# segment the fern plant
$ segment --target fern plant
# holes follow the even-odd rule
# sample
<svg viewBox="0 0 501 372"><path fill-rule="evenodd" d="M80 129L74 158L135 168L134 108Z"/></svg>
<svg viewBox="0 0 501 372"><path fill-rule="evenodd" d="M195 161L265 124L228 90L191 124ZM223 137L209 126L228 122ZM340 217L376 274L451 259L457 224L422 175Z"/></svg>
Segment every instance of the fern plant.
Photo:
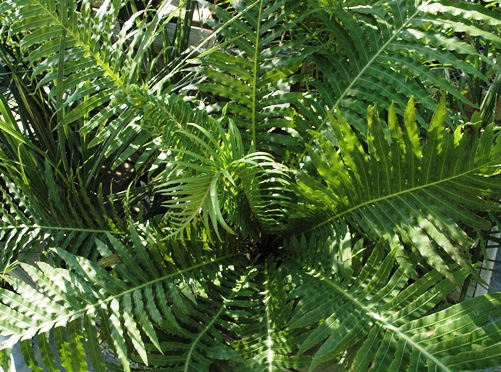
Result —
<svg viewBox="0 0 501 372"><path fill-rule="evenodd" d="M4 98L0 102L0 132L2 281L0 300L1 367L8 370L10 347L19 344L30 370L102 371L161 370L205 371L210 370L435 370L444 371L487 370L499 367L501 298L498 292L465 300L467 283L482 282L476 271L499 217L501 150L493 105L483 105L479 114L461 117L460 103L472 104L460 87L442 75L436 65L454 64L468 78L489 83L499 69L495 54L500 47L497 9L481 4L398 0L369 4L256 0L203 4L212 11L211 36L200 44L184 50L181 30L173 43L164 26L177 16L179 25L189 25L195 2L186 1L175 7L169 0L133 14L124 23L117 17L129 1L106 0L96 10L88 0L1 0L0 6L6 44L2 49L5 70L12 74L21 115L18 120ZM46 128L30 110L30 101L50 113ZM481 36L491 44L484 53L467 42ZM127 176L121 185L113 184L105 175L121 171ZM494 97L499 86L494 78L485 91ZM472 39L460 40L455 33L466 30ZM157 58L155 43L160 41L164 47Z"/></svg>

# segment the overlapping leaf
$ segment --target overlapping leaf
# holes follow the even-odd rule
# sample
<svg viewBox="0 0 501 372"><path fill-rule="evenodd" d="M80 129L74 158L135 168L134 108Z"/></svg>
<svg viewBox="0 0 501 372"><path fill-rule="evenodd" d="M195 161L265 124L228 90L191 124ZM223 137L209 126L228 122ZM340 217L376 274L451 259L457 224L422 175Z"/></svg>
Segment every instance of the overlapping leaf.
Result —
<svg viewBox="0 0 501 372"><path fill-rule="evenodd" d="M97 190L102 179L102 168L117 168L149 142L148 136L132 124L135 118L112 100L117 88L151 79L169 60L164 60L165 54L154 51L154 42L169 43L186 43L182 39L189 38L189 33L178 33L171 41L164 26L176 16L181 14L181 8L170 1L163 1L159 7L134 13L127 22L120 21L119 14L127 7L127 2L115 1L103 1L94 9L92 1L63 0L9 1L0 4L4 13L2 18L8 26L10 40L15 40L21 54L26 57L28 71L20 69L16 72L16 84L33 83L32 90L45 98L44 113L51 121L40 123L45 119L34 115L28 118L32 122L26 123L26 130L33 128L47 150L52 161L59 156L62 164L56 164L68 174L80 177L85 186ZM37 110L27 106L20 100L21 111ZM178 19L185 24L191 24L191 18L187 19L183 16ZM150 22L142 22L140 18L145 16L151 16ZM193 0L181 4L193 8ZM108 189L111 185L105 184L103 188ZM193 16L191 11L186 16ZM146 64L148 71L144 71Z"/></svg>
<svg viewBox="0 0 501 372"><path fill-rule="evenodd" d="M108 41L121 1L105 1L93 18L89 2L37 0L0 0L3 15L29 55L40 85L57 109L58 135L81 153L96 146L95 163L87 158L65 183L73 194L59 195L55 176L67 158L47 157L26 139L2 100L1 166L22 180L29 170L49 199L33 194L20 196L7 176L2 191L0 244L6 255L1 268L12 273L4 278L15 290L0 289L0 333L10 338L1 345L7 348L18 340L31 370L206 370L351 369L414 370L464 370L496 367L501 354L499 334L501 299L495 294L449 306L449 296L473 273L469 251L475 231L489 229L488 212L499 212L501 151L494 127L468 123L452 131L445 128L445 101L440 104L428 126L409 101L403 122L398 122L395 107L403 108L410 94L416 94L426 113L435 105L426 92L437 87L448 90L456 99L468 103L457 88L436 75L430 64L453 65L476 79L486 81L485 73L465 62L468 57L475 57L497 72L497 65L466 43L449 37L463 31L498 45L499 16L478 4L393 1L375 6L336 7L331 17L323 10L302 15L297 1L235 1L215 8L213 26L221 44L199 57L197 70L204 81L198 85L183 81L175 89L197 86L210 106L198 105L162 89L175 73L168 68L143 86L141 68L152 69L148 50L161 24L169 18L167 1L143 23L137 13ZM136 165L147 185L115 197L125 202L124 211L99 214L102 205L95 206L93 191L87 189L109 156L113 167L138 151L142 153ZM309 67L302 62L317 49L296 40L298 27L308 14L324 25L307 36L336 35L318 42L324 51L314 56L321 72L304 97L319 97L312 104L283 89L298 81L294 74ZM11 262L30 249L54 247L64 269L41 262L15 269ZM313 141L304 160L295 134L308 135L294 120L297 108L303 115L301 125L310 127ZM131 229L121 236L90 228L95 223L124 226L124 214L130 218ZM379 120L371 108L368 123L361 123L367 101L388 109L388 123ZM289 167L299 164L297 205L295 209ZM46 226L31 222L47 220L53 210L68 227ZM47 214L28 213L35 198L46 204ZM143 203L158 204L156 213L141 215ZM349 122L332 114L334 107L348 113ZM75 154L59 142L59 154ZM104 362L103 350L114 358L114 363ZM364 142L354 128L368 132Z"/></svg>
<svg viewBox="0 0 501 372"><path fill-rule="evenodd" d="M180 233L196 220L202 220L206 229L214 231L219 236L219 226L231 233L238 231L243 236L256 238L259 229L278 232L284 226L289 204L292 196L289 185L290 171L283 165L277 162L270 154L263 152L247 152L240 132L232 120L216 120L203 109L194 107L190 102L185 102L182 97L173 94L165 97L156 97L137 87L131 87L125 91L120 93L117 98L136 110L141 118L141 126L155 136L159 137L163 160L157 162L163 171L151 181L155 183L153 192L159 197L167 211L164 216L170 233L174 235Z"/></svg>
<svg viewBox="0 0 501 372"><path fill-rule="evenodd" d="M134 21L137 14L115 33L115 29L118 25L118 13L121 7L120 1L105 1L94 15L90 0L79 4L75 1L36 0L21 2L13 9L11 31L13 36L21 38L20 44L34 68L34 77L39 77L39 86L50 86L52 92L48 95L58 101L57 109L62 116L59 125L63 126L82 119L93 110L109 102L115 88L124 86L131 78L136 78L141 54L151 45L156 36L155 32L170 10L170 1L165 2L156 13L153 21L138 30ZM75 108L76 103L81 103Z"/></svg>

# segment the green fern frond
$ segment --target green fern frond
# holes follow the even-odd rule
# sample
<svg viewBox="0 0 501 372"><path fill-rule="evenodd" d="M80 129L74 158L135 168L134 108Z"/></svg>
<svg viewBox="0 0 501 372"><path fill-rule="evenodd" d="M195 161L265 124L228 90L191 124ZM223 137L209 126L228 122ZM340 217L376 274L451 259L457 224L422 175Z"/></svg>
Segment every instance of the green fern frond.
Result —
<svg viewBox="0 0 501 372"><path fill-rule="evenodd" d="M156 365L154 352L150 358L150 346L162 353L178 355L186 365L186 370L201 363L210 362L197 352L207 347L206 343L217 345L222 343L221 337L214 338L216 322L225 322L217 316L207 322L207 314L214 314L214 307L225 308L223 300L232 298L232 282L240 277L232 272L243 263L236 253L222 252L198 242L184 247L186 266L179 262L172 264L164 258L181 252L182 246L148 246L136 231L131 230L133 253L117 239L110 235L107 239L109 246L102 241L96 240L97 249L105 256L98 264L59 249L55 250L72 270L55 269L44 263L38 263L38 267L23 264L22 268L35 284L35 288L13 277L4 278L24 297L2 289L2 317L0 325L2 335L11 336L2 346L8 347L19 341L30 343L30 339L36 335L39 344L48 340L47 332L53 328L58 347L57 353L62 364L71 370L74 363L79 363L88 368L87 361L83 356L77 361L64 357L74 348L80 356L87 350L99 351L101 341L97 336L107 337L108 345L125 370L130 370L130 360L137 359L138 363ZM39 345L43 363L54 359L54 350ZM102 353L94 353L91 362L95 368L103 369ZM167 359L163 363L179 366L179 358ZM170 334L178 339L177 343L163 342ZM29 301L25 297L29 292ZM153 255L159 259L152 260Z"/></svg>
<svg viewBox="0 0 501 372"><path fill-rule="evenodd" d="M403 125L398 123L394 107L390 107L389 124L378 119L374 109L369 110L369 128L367 144L359 142L355 133L343 118L331 119L337 140L337 147L323 135L314 133L319 145L310 148L311 161L324 180L325 185L305 173L299 175L299 186L308 200L314 203L316 210L325 210L323 216L312 219L311 231L329 224L349 223L374 241L384 237L392 241L396 238L403 244L415 246L430 265L440 272L448 275L448 264L440 257L444 255L464 267L469 266L465 257L473 242L458 226L465 225L486 230L491 224L479 216L478 212L499 211L498 200L501 190L498 178L500 159L499 145L495 143L492 125L483 130L472 124L460 127L453 133L445 129L445 99L442 99L429 126L425 141L420 138L415 118L414 100L409 101L404 117Z"/></svg>
<svg viewBox="0 0 501 372"><path fill-rule="evenodd" d="M303 59L310 53L299 40L288 40L292 30L302 17L296 11L300 4L296 2L259 0L240 2L233 10L233 5L226 9L217 6L214 13L218 21L214 21L209 25L216 30L220 30L222 35L229 43L225 51L213 51L202 55L199 59L200 66L196 69L203 79L195 88L216 98L219 102L211 106L213 112L222 111L233 119L242 133L246 146L251 152L264 151L281 156L285 155L283 147L300 148L296 138L290 135L296 131L294 120L295 112L290 104L300 97L288 91L290 87L301 78L298 74ZM233 19L233 13L239 14L238 19ZM231 23L225 24L231 19Z"/></svg>
<svg viewBox="0 0 501 372"><path fill-rule="evenodd" d="M0 228L0 248L2 252L0 256L0 272L6 274L15 266L15 262L19 259L21 255L28 255L33 254L39 244L36 240L41 231L35 229L31 232L27 225L31 224L31 216L29 212L25 210L26 206L23 195L18 192L12 184L9 185L10 190L0 184L0 199L1 203L0 210L0 217L1 221ZM5 176L1 178L2 182L8 182ZM24 226L17 229L12 227L18 226Z"/></svg>
<svg viewBox="0 0 501 372"><path fill-rule="evenodd" d="M19 122L0 93L0 280L0 366L6 368L11 346L19 343L29 369L36 371L144 371L401 370L457 371L498 368L501 353L501 296L494 294L463 301L471 281L481 283L476 269L490 248L500 246L490 222L499 222L501 154L497 126L486 124L496 105L498 84L499 12L490 1L475 3L394 0L389 2L252 0L211 3L213 35L184 55L183 36L190 24L195 1L163 2L153 8L142 1L106 0L94 11L89 0L0 0L1 39L0 56L5 59L0 71L10 71L21 118ZM482 90L489 85L484 111L473 116L484 122L447 124L446 97L435 110L433 92L446 89L454 119L464 107L483 101ZM127 161L131 177L118 191L103 177ZM451 65L465 73L458 83L440 75ZM165 25L177 15L179 30L171 44ZM367 121L364 103L371 101L383 109L382 121L371 106ZM131 5L130 20L117 22L119 10ZM163 48L158 53L152 42L160 37ZM205 50L208 41L218 39L219 44ZM136 3L143 3L148 9L137 12Z"/></svg>
<svg viewBox="0 0 501 372"><path fill-rule="evenodd" d="M499 49L501 39L496 31L501 23L499 14L478 4L469 3L395 0L379 7L363 6L345 7L340 4L333 5L329 12L318 11L319 27L317 33L320 40L328 40L329 46L316 56L316 65L322 76L311 83L317 87L321 100L330 108L330 112L339 109L356 128L365 133L365 113L359 104L354 104L354 100L376 104L382 109L389 109L388 103L393 101L398 108L403 110L408 99L413 95L421 105L417 119L420 124L425 126L428 115L433 111L435 104L430 96L430 89L447 91L456 102L474 106L460 90L463 89L441 75L442 69L452 66L459 71L487 83L488 79L483 70L469 61L474 57L499 72L499 66L466 40L462 40L453 34L463 32L483 38ZM324 123L328 122L328 114L324 113Z"/></svg>
<svg viewBox="0 0 501 372"><path fill-rule="evenodd" d="M150 139L147 133L140 132L139 127L133 125L134 116L114 103L113 98L117 88L124 88L132 83L143 83L162 68L167 61L162 57L154 58L154 42L168 40L164 26L175 17L185 19L180 7L173 5L171 1L165 1L154 10L148 9L134 14L128 22L122 22L119 18L119 13L128 3L117 1L104 1L95 9L90 0L39 0L31 2L1 2L5 12L2 16L8 24L10 40L19 41L14 45L27 60L26 70L16 69L14 76L18 85L22 79L35 85L37 94L46 98L45 106L50 122L49 129L43 120L33 115L34 122L29 122L26 128L35 128L35 133L48 148L49 159L62 158L60 166L66 174L82 177L86 188L91 187L97 192L102 176L102 168L117 168L129 158L137 154L142 146L147 146ZM21 111L37 109L21 105ZM143 16L148 17L149 22L138 21ZM193 7L193 0L183 4ZM105 192L111 185L104 184ZM78 156L73 147L79 148ZM178 37L188 37L189 33Z"/></svg>
<svg viewBox="0 0 501 372"><path fill-rule="evenodd" d="M238 203L233 215L239 215L240 209L244 208L244 213L246 213L245 205L248 205L250 214L255 217L260 231L276 235L279 235L285 231L289 215L290 208L294 201L294 197L291 188L291 172L288 168L274 160L272 156L266 153L255 153L245 157L241 163L236 166L235 172L237 176L237 184L239 185L237 198L244 199L242 203Z"/></svg>
<svg viewBox="0 0 501 372"><path fill-rule="evenodd" d="M70 270L53 268L41 262L38 266L22 265L34 286L11 277L6 278L18 293L2 290L0 327L3 334L11 337L1 345L5 349L19 340L24 354L32 369L54 366L57 359L68 370L90 369L105 370L102 347L109 350L121 362L123 370L130 370L132 361L140 369L205 370L215 363L222 368L246 368L251 370L290 369L355 365L364 368L372 365L395 366L399 369L422 368L433 363L440 370L461 370L475 361L475 367L494 367L498 357L500 296L486 296L429 314L457 286L434 270L412 281L395 262L396 249L387 255L386 243L382 241L374 247L366 263L359 254L364 244L351 246L353 254L347 252L349 232L338 238L347 242L341 245L318 237L307 240L303 237L290 239L278 259L269 258L262 264L250 265L227 245L216 245L200 242L182 243L166 240L153 243L132 227L128 247L112 236L95 242L104 258L98 264L57 249ZM326 266L326 260L343 265L342 256L345 265L358 271L356 281L336 265ZM455 280L460 282L468 275L467 271L453 268ZM37 358L31 345L34 336L42 358ZM56 341L57 350L51 346L50 338Z"/></svg>
<svg viewBox="0 0 501 372"><path fill-rule="evenodd" d="M22 2L13 10L11 30L13 37L17 37L21 40L20 45L34 68L33 77L39 80L39 86L46 85L52 87L49 96L57 100L59 114L64 113L58 126L64 126L81 119L93 110L106 104L111 100L114 89L125 86L129 81L137 81L141 58L147 49L151 47L160 26L174 16L170 11L170 2L166 2L156 11L152 21L139 27L134 22L134 17L115 33L115 28L119 25L118 14L122 4L115 1L104 2L94 15L90 0L79 4L73 0L58 1L50 0L38 0L31 2Z"/></svg>
<svg viewBox="0 0 501 372"><path fill-rule="evenodd" d="M103 50L99 50L101 44L92 41L93 28L104 29L111 35L113 31L113 15L115 20L119 9L110 3L105 3L94 19L90 2L86 2L78 12L76 8L77 4L73 1L36 1L23 3L15 10L14 17L20 21L14 21L11 27L13 33L22 40L21 46L29 55L29 60L34 68L34 76L43 78L38 85L53 82L51 96L58 99L60 105L59 110L64 110L68 112L64 120L60 125L68 124L80 118L87 113L110 100L109 89L115 85L123 86L123 81L108 63L106 52L110 46L108 41L103 43L108 47ZM88 95L85 104L80 105L77 111L70 113L71 105ZM78 92L78 96L74 96L75 88L87 84L87 89ZM79 17L80 23L69 21L74 17ZM72 74L71 78L63 79L67 74ZM75 27L78 23L86 27ZM65 104L62 103L66 94Z"/></svg>
<svg viewBox="0 0 501 372"><path fill-rule="evenodd" d="M219 236L218 225L233 234L233 230L226 222L228 218L223 213L231 215L240 207L237 196L238 185L242 185L243 194L253 213L259 222L266 224L279 223L284 217L287 197L279 194L288 187L287 169L274 161L270 155L265 153L252 153L244 156L244 145L234 124L230 120L227 133L218 122L213 122L212 131L203 128L197 124L187 124L188 130L178 132L184 139L173 139L177 143L189 144L191 145L170 149L172 156L168 161L174 165L173 173L179 175L164 182L156 191L167 199L163 204L168 210L166 217L175 232L181 231L196 218L201 217L207 229L212 230Z"/></svg>
<svg viewBox="0 0 501 372"><path fill-rule="evenodd" d="M51 195L50 199L45 201L52 206L51 210L56 216L48 216L44 214L44 210L37 204L32 203L37 201L28 195L5 175L0 179L5 185L0 184L0 244L2 252L0 256L0 272L6 274L16 269L21 262L31 262L46 259L53 260L54 258L49 249L56 246L73 253L89 258L96 258L98 253L93 247L93 240L107 233L121 234L118 227L111 224L112 228L98 228L96 221L102 221L106 226L106 220L102 215L102 211L91 205L89 200L84 201L78 206L58 211L66 216L66 220L58 219L55 209L62 205L53 205L51 201L59 199ZM89 214L86 218L81 218L77 214L79 206Z"/></svg>
<svg viewBox="0 0 501 372"><path fill-rule="evenodd" d="M335 366L364 370L381 368L385 370L415 370L432 366L440 371L467 370L471 368L485 368L497 366L499 335L494 335L499 323L500 296L480 297L435 313L431 315L426 315L455 289L455 285L435 270L410 283L404 270L395 265L395 249L387 256L385 243L381 242L374 247L369 259L356 274L356 280L343 279L339 267L340 262L335 257L342 253L342 247L313 238L306 243L303 237L291 239L288 252L293 254L286 270L300 275L303 285L293 290L296 306L287 324L287 330L302 329L304 336L300 341L298 355L312 355L310 371L321 366L325 368ZM455 280L460 282L468 275L466 270L459 271L453 268ZM481 362L477 359L475 364L470 364L482 351L486 350L486 358ZM336 265L331 265L320 258L332 260ZM488 342L487 337L495 337ZM312 250L316 258L312 259ZM295 268L293 262L301 268Z"/></svg>

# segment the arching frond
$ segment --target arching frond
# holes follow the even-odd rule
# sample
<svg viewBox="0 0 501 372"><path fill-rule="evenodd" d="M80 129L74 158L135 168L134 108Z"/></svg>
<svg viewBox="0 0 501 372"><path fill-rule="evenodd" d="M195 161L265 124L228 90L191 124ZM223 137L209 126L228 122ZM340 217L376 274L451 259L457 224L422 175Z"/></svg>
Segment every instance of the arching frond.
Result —
<svg viewBox="0 0 501 372"><path fill-rule="evenodd" d="M406 110L403 123L399 124L393 105L390 111L388 124L378 119L374 109L369 110L367 144L359 142L355 133L341 116L337 119L331 118L332 128L336 134L337 144L333 143L319 133L314 134L319 144L310 148L311 161L326 184L304 173L299 175L299 185L307 199L315 205L314 215L323 210L318 217L311 217L310 231L329 224L349 224L374 241L383 238L415 247L431 266L444 274L448 273L448 265L442 257L447 257L464 267L468 266L466 254L473 241L457 226L465 225L488 230L490 223L475 213L480 212L498 211L501 186L499 181L500 147L494 137L492 124L484 130L473 124L460 127L453 133L445 129L445 98L440 103L429 126L425 141L420 137L415 117L414 100L410 100Z"/></svg>
<svg viewBox="0 0 501 372"><path fill-rule="evenodd" d="M246 368L253 370L293 369L352 365L364 369L376 366L409 370L434 365L442 371L495 366L498 359L500 304L501 299L495 295L481 297L442 310L434 308L456 289L456 285L434 270L412 281L396 263L394 249L388 256L384 241L377 243L366 263L359 254L364 244L350 245L348 231L336 238L340 230L327 237L291 238L277 260L270 257L262 264L250 265L229 246L193 242L186 245L167 240L160 244L132 228L129 248L111 235L104 241L96 240L96 245L104 258L97 263L57 250L71 270L53 268L40 262L37 267L22 265L34 286L12 278L7 278L18 294L2 289L0 330L10 338L1 347L9 347L18 340L31 368L51 367L59 360L63 367L70 370L114 368L104 362L102 346L116 357L124 370L131 370L132 363L138 369L207 370L211 365L223 368ZM462 281L468 272L454 267L452 271L456 281ZM357 271L357 281L340 269L341 265ZM31 343L34 336L41 358L35 356ZM51 347L50 338L58 345L57 351Z"/></svg>
<svg viewBox="0 0 501 372"><path fill-rule="evenodd" d="M100 253L94 249L93 240L107 233L121 234L116 226L107 228L91 227L96 225L92 223L85 224L85 219L70 218L76 213L76 209L64 211L69 218L65 221L51 220L45 216L38 214L40 210L37 205L32 205L29 198L11 181L4 175L0 180L5 183L5 187L0 184L0 272L5 275L15 270L21 262L50 261L58 260L49 249L56 246L64 250L89 258L96 259ZM99 210L90 208L85 209L91 214L100 214ZM103 220L102 216L89 217L88 222L91 217L93 222Z"/></svg>
<svg viewBox="0 0 501 372"><path fill-rule="evenodd" d="M21 39L20 46L27 56L34 69L33 78L39 78L39 86L45 85L51 88L49 96L57 102L57 109L61 119L58 125L62 127L76 120L80 120L93 110L109 102L115 88L122 87L129 82L137 80L143 54L152 44L158 33L157 29L175 15L171 14L170 1L165 1L155 13L154 19L150 22L142 25L134 22L140 13L136 14L118 30L118 14L122 6L121 1L104 1L94 15L90 0L80 3L73 0L58 1L50 0L38 0L30 2L22 2L13 8L10 16L12 37Z"/></svg>
<svg viewBox="0 0 501 372"><path fill-rule="evenodd" d="M308 240L293 238L290 243L288 252L294 254L282 270L301 276L301 285L293 290L294 306L286 326L287 331L301 330L303 335L299 342L297 355L311 358L310 371L318 367L363 370L390 370L407 371L431 368L442 371L455 371L494 367L498 365L500 338L498 333L501 297L497 294L481 297L442 310L439 305L447 295L455 290L455 284L433 270L416 280L410 281L404 270L396 265L394 256L399 251L392 251L388 256L384 241L373 247L368 261L358 268L355 281L343 277L339 267L344 263L338 260L344 249L336 243L336 239L322 240L318 237ZM452 269L455 280L459 282L467 276L467 270L458 270L457 266ZM348 259L359 262L352 267L356 269L361 260L354 254ZM481 360L476 359L481 355L486 356Z"/></svg>
<svg viewBox="0 0 501 372"><path fill-rule="evenodd" d="M57 248L57 254L61 256L70 270L55 269L44 263L38 263L38 267L23 264L22 268L34 283L33 287L22 281L10 277L6 278L20 295L2 289L2 315L0 326L2 334L11 337L3 343L3 347L9 347L21 339L26 347L22 347L31 363L42 365L53 360L56 352L63 367L70 370L94 369L105 370L105 365L99 344L103 341L121 363L125 370L130 370L131 359L146 365L162 365L162 361L156 359L154 350L166 355L163 366L185 366L186 371L213 363L205 357L206 348L214 347L217 351L224 343L216 330L220 327L225 330L225 321L218 314L238 291L232 295L233 286L238 287L244 261L226 248L213 246L209 247L202 242L183 245L172 242L153 246L146 243L135 230L131 230L131 250L111 235L105 241L95 240L96 247L104 258L96 263ZM34 336L42 356L41 361L37 361L29 347ZM58 348L57 352L48 346L49 334L51 328ZM84 356L88 351L92 355L89 361ZM74 363L80 364L80 368L75 369Z"/></svg>
<svg viewBox="0 0 501 372"><path fill-rule="evenodd" d="M449 69L487 83L489 77L483 73L493 68L498 75L501 70L480 48L499 50L501 43L499 32L501 17L499 12L471 2L446 2L394 0L386 3L382 6L346 6L342 3L335 2L317 13L317 30L306 30L322 43L326 43L330 46L321 50L315 57L315 64L321 76L312 83L318 90L322 102L332 113L337 108L346 116L350 123L365 133L365 110L359 103L377 104L380 109L389 109L389 102L393 102L403 111L409 98L413 95L421 105L417 118L419 123L425 127L428 115L433 111L435 104L429 90L446 90L455 102L474 107L461 90L468 87L460 86L446 76ZM469 40L478 36L477 49ZM328 116L322 112L323 124L327 123ZM490 68L478 67L484 64Z"/></svg>
<svg viewBox="0 0 501 372"><path fill-rule="evenodd" d="M80 178L83 184L97 193L101 183L106 195L113 186L103 174L103 169L112 171L140 152L141 146L150 146L148 133L141 133L140 128L134 124L135 117L112 100L117 88L124 88L132 83L145 83L151 79L186 48L195 1L189 0L175 6L172 1L163 1L156 9L148 8L130 15L130 19L123 21L119 17L128 5L128 1L107 1L95 3L89 0L38 0L31 2L2 1L2 22L9 31L8 37L1 51L17 89L19 110L33 115L22 115L26 130L32 133L30 138L41 151L47 150L47 157L69 177ZM30 89L43 98L41 103L44 115L32 114L40 108L30 107L36 100L31 100ZM177 27L175 35L168 35L166 25L176 17L184 29L182 34ZM158 52L156 43L165 46L165 50ZM189 12L182 12L184 6L190 8ZM16 53L7 53L10 46ZM72 179L67 183L72 184L76 179Z"/></svg>

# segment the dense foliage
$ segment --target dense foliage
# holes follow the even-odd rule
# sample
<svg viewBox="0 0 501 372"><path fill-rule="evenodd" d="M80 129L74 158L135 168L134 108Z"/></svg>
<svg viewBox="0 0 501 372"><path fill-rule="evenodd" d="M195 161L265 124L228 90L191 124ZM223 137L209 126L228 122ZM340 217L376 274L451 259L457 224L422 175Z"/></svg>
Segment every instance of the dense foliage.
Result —
<svg viewBox="0 0 501 372"><path fill-rule="evenodd" d="M7 93L0 94L0 237L2 286L0 296L1 367L8 369L10 350L18 342L32 371L179 370L189 371L224 370L421 370L460 371L496 368L501 358L501 296L498 292L472 298L466 294L472 285L485 285L477 272L490 249L498 246L501 151L499 138L501 14L495 1L351 0L300 1L290 0L193 1L91 0L0 0L1 36L0 72L14 105L8 103Z"/></svg>

